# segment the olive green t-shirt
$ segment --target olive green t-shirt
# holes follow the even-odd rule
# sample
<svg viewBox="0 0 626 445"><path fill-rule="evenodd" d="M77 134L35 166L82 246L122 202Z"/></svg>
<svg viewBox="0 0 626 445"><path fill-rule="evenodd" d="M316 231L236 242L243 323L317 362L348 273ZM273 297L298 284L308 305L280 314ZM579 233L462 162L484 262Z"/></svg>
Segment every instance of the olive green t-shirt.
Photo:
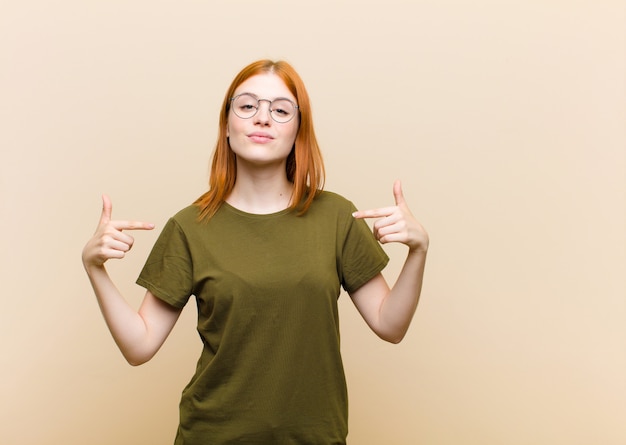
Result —
<svg viewBox="0 0 626 445"><path fill-rule="evenodd" d="M180 407L180 422L175 443L180 445L265 444L344 444L347 436L347 393L340 348L337 300L342 286L348 292L356 290L386 267L388 258L363 220L354 219L350 214L356 209L351 202L334 193L322 192L302 217L288 210L266 215L245 213L225 203L207 223L198 221L199 209L195 206L186 207L167 222L136 282L170 305L182 308L194 294L198 310L198 330L204 347L195 374L183 392Z"/></svg>

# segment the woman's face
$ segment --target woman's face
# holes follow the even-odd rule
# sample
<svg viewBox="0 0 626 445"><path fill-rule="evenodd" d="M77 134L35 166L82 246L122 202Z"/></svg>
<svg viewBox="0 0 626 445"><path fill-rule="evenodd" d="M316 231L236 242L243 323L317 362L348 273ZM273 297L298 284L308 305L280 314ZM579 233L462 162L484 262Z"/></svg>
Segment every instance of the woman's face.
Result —
<svg viewBox="0 0 626 445"><path fill-rule="evenodd" d="M232 100L227 123L227 135L231 149L237 156L238 162L245 162L260 166L284 163L294 144L299 126L299 114L297 109L293 110L295 114L292 119L284 123L280 123L273 119L270 110L270 101L274 101L278 99L289 99L292 103L297 105L295 98L279 76L269 73L264 73L249 78L236 89L233 97L245 94L250 96L243 96L246 100L243 107L237 107L239 115L250 115L253 110L252 105L259 107L254 116L247 118L239 117L234 110L238 102ZM285 120L285 112L280 110L275 110L274 115L278 120ZM276 101L271 106L275 109ZM257 105L255 98L259 101Z"/></svg>

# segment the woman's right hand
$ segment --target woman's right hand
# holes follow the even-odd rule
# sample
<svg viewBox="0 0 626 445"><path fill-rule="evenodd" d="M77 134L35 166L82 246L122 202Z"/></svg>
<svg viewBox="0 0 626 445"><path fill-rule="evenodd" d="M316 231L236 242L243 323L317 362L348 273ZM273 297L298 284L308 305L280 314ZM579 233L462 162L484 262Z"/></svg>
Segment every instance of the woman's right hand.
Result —
<svg viewBox="0 0 626 445"><path fill-rule="evenodd" d="M154 224L137 221L121 221L111 220L112 206L111 199L106 195L102 195L103 206L101 216L96 230L92 238L88 241L83 250L82 255L82 260L86 269L93 267L102 267L107 260L124 258L127 252L131 249L135 239L122 231L127 230L153 230Z"/></svg>

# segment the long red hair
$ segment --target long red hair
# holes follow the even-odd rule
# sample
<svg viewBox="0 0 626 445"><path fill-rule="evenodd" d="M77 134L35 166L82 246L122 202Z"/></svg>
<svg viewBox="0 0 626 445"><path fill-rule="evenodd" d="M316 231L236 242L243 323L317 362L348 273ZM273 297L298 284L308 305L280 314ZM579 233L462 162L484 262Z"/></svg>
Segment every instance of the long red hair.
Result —
<svg viewBox="0 0 626 445"><path fill-rule="evenodd" d="M299 129L292 149L287 158L286 167L287 179L294 184L293 198L289 208L298 211L299 216L306 212L319 192L323 189L325 174L321 152L314 131L310 100L302 79L290 64L284 61L259 60L243 68L234 79L225 95L220 114L218 138L214 152L210 171L209 190L194 202L200 209L200 219L207 220L213 216L230 194L235 184L237 174L236 157L229 145L227 134L228 117L232 98L236 89L249 78L258 74L271 73L279 76L296 99L299 109Z"/></svg>

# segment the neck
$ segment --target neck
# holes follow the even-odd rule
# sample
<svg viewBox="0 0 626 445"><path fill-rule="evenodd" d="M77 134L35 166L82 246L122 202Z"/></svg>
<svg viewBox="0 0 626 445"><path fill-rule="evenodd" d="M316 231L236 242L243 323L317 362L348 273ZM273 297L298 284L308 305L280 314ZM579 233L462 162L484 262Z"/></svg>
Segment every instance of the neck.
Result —
<svg viewBox="0 0 626 445"><path fill-rule="evenodd" d="M250 172L242 172L238 170L237 179L233 189L226 202L236 208L249 213L264 214L274 213L286 209L290 205L292 196L293 184L287 180L284 170L271 173L267 171L250 174Z"/></svg>

